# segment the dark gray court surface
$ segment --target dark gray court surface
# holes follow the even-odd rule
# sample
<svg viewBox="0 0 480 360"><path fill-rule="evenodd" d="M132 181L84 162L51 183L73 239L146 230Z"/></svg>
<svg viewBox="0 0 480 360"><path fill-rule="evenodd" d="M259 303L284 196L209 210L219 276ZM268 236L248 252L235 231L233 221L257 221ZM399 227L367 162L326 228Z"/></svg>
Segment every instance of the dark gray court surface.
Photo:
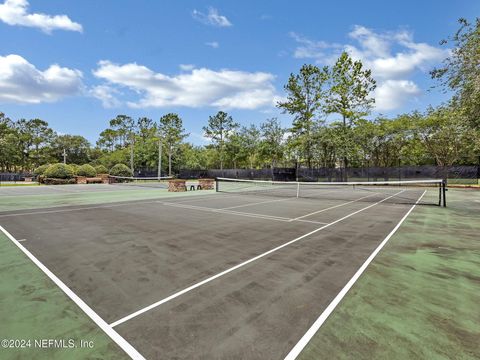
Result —
<svg viewBox="0 0 480 360"><path fill-rule="evenodd" d="M0 213L0 223L17 239L33 254L142 354L150 359L283 359L373 251L406 213L412 205L393 203L380 194L369 194L369 201L361 200L366 194L358 193L359 201L290 199L226 194L216 194L199 197L169 198L120 204L96 205ZM202 284L200 282L295 239L299 240ZM173 294L177 296L159 303ZM418 199L420 192L411 195Z"/></svg>

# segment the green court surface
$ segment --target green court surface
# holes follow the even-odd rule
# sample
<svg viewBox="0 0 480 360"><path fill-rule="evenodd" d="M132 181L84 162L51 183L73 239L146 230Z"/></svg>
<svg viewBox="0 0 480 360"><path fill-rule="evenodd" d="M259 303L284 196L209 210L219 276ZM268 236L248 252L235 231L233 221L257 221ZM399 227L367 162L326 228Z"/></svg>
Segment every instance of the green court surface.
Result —
<svg viewBox="0 0 480 360"><path fill-rule="evenodd" d="M301 354L298 359L324 359L329 354L339 359L480 359L480 313L479 309L480 289L480 191L450 189L448 193L448 208L440 210L430 207L417 207L372 263L334 312L326 321Z"/></svg>
<svg viewBox="0 0 480 360"><path fill-rule="evenodd" d="M59 187L67 189L66 192L24 195L20 196L4 194L3 197L0 193L0 211L8 211L55 207L60 206L102 204L126 201L145 200L168 197L189 196L197 196L208 195L212 191L192 191L180 193L171 193L164 189L151 189L139 187L132 188L128 190L114 190L104 191L100 190L91 192L85 191L74 192L68 193L68 189L79 185L65 185ZM37 187L34 189L45 188L43 187Z"/></svg>
<svg viewBox="0 0 480 360"><path fill-rule="evenodd" d="M124 354L110 338L92 321L39 269L4 235L0 233L0 317L1 321L0 332L0 340L21 340L30 341L30 346L26 342L24 348L4 348L3 342L0 351L0 359L117 359L128 358ZM89 342L94 347L74 348L40 348L35 346L34 341L52 339L69 341L73 340L78 347L81 341Z"/></svg>
<svg viewBox="0 0 480 360"><path fill-rule="evenodd" d="M480 359L480 314L478 308L480 289L480 245L479 238L480 190L449 189L446 208L426 205L415 208L309 342L298 358L305 359ZM1 233L0 240L0 340L66 340L66 348L45 348L31 347L10 349L0 348L0 359L122 359L128 356L9 239ZM209 229L219 216L223 216L232 226L271 221L271 225L264 225L265 233L283 218L271 216L267 219L242 217L235 221L232 213L217 213L210 219L210 208L184 204L189 197L206 195L204 207L232 198L210 197L211 191L199 191L175 194L163 190L141 189L98 191L64 192L69 187L62 187L63 193L28 194L19 196L4 193L0 198L0 212L8 213L17 210L19 215L29 209L135 201L141 203L149 199L184 197L174 208L179 215L182 211L191 211L192 230ZM350 223L352 231L363 223L373 225L376 221L370 217L379 216L379 220L388 221L385 211L404 213L405 206L385 205L385 207ZM336 231L305 242L304 252L324 240L324 246L335 246L328 242L331 236L338 236L351 228L341 227ZM40 211L34 221L40 224L47 219L73 221L81 215L58 214ZM240 277L260 283L263 265L259 264L258 269ZM281 209L267 200L252 205L270 211ZM200 304L215 295L209 293L203 298L192 295L191 304ZM135 341L136 322L131 329L118 328ZM82 216L94 218L107 210L95 209ZM152 314L144 319L153 321L146 329L161 325ZM282 256L273 258L289 274L295 271L282 264ZM81 254L72 252L72 262L81 261ZM151 213L145 202L144 211L145 221ZM80 348L80 341L88 342L94 346ZM48 230L35 227L39 237ZM385 222L385 227L389 229L398 221ZM313 324L320 312L309 319L309 324ZM170 316L172 311L166 306L164 316ZM252 305L262 302L254 295ZM234 241L229 247L240 246L240 241ZM73 341L77 348L69 348L68 341ZM297 205L318 206L313 203L305 202ZM176 213L169 209L174 224ZM13 217L3 221L14 225ZM295 343L284 342L289 350ZM203 227L194 227L196 218ZM240 202L235 208L248 207ZM159 224L145 222L145 227ZM197 318L193 317L184 319L185 323ZM287 297L293 299L295 291ZM154 210L158 204L150 204ZM259 316L254 308L252 314Z"/></svg>

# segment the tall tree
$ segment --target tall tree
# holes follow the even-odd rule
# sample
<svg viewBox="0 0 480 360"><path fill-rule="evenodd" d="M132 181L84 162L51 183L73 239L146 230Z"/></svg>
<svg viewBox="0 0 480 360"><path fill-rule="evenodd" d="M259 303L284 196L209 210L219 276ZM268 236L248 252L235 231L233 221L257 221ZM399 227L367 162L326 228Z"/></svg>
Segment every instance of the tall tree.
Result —
<svg viewBox="0 0 480 360"><path fill-rule="evenodd" d="M454 91L453 103L455 107L460 107L463 113L472 126L480 129L480 18L476 18L475 22L472 24L465 19L459 19L460 28L450 39L444 40L440 43L445 44L453 43L454 47L451 51L450 55L445 59L443 67L434 69L431 73L432 77L439 80L441 85L446 89Z"/></svg>
<svg viewBox="0 0 480 360"><path fill-rule="evenodd" d="M285 129L281 125L277 118L268 119L260 125L261 133L262 140L260 144L260 150L264 158L267 159L272 169L277 166L278 161L283 157L283 145L284 141Z"/></svg>
<svg viewBox="0 0 480 360"><path fill-rule="evenodd" d="M312 135L314 126L316 122L324 122L321 117L324 113L324 108L326 96L326 92L324 86L329 76L327 66L321 69L313 65L303 65L298 74L291 74L287 83L284 88L287 94L287 100L283 102L278 102L277 106L287 113L294 115L293 125L291 130L292 136L292 145L296 147L305 159L309 168L311 169L313 153L312 155L313 139Z"/></svg>
<svg viewBox="0 0 480 360"><path fill-rule="evenodd" d="M224 170L223 169L224 161L224 149L225 141L232 132L237 128L238 128L239 124L235 123L232 117L225 112L219 111L215 116L209 116L208 125L202 128L206 137L212 139L212 141L218 150L220 159L220 169Z"/></svg>
<svg viewBox="0 0 480 360"><path fill-rule="evenodd" d="M110 127L116 131L119 136L122 140L122 147L129 146L130 150L130 163L131 173L134 174L134 155L135 133L135 122L130 116L124 115L116 115L118 116L110 121Z"/></svg>
<svg viewBox="0 0 480 360"><path fill-rule="evenodd" d="M173 113L170 113L165 115L160 118L159 130L159 134L161 138L162 144L166 147L168 156L169 172L169 176L173 175L172 174L172 157L178 146L187 135L183 126L182 119L178 115Z"/></svg>
<svg viewBox="0 0 480 360"><path fill-rule="evenodd" d="M331 69L329 79L329 87L326 111L329 114L336 113L341 115L344 126L351 125L356 120L368 115L375 100L370 94L376 87L376 83L371 74L371 70L363 68L363 63L359 60L355 61L349 56L347 52L343 52Z"/></svg>
<svg viewBox="0 0 480 360"><path fill-rule="evenodd" d="M345 145L344 150L342 155L344 168L346 169L348 165L348 157L346 152L354 146L351 132L348 128L357 120L369 114L372 107L375 101L373 97L370 97L371 92L376 88L376 83L371 74L371 70L363 68L363 63L359 60L355 61L349 56L347 52L343 52L330 70L329 83L329 87L326 110L328 114L336 113L340 115L342 119ZM346 181L346 172L344 178Z"/></svg>

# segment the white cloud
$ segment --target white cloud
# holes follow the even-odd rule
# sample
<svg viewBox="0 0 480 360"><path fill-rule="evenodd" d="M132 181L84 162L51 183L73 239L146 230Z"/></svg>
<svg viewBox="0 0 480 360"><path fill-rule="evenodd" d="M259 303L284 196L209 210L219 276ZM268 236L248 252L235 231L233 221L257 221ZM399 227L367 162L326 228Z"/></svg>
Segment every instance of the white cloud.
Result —
<svg viewBox="0 0 480 360"><path fill-rule="evenodd" d="M254 109L273 105L276 98L275 89L273 85L274 76L270 73L258 72L253 73L226 69L216 71L205 68L192 69L188 74L184 72L173 76L157 73L146 67L133 63L118 65L108 61L101 61L93 74L99 78L106 80L110 86L125 87L140 95L140 100L126 102L131 107L137 108L144 107L156 107L181 106L194 108L207 106L219 108Z"/></svg>
<svg viewBox="0 0 480 360"><path fill-rule="evenodd" d="M4 4L0 4L0 20L10 25L17 25L38 28L47 33L50 33L54 30L65 30L82 32L83 30L82 25L72 21L67 15L50 15L38 13L29 13L27 12L29 4L27 0L5 0Z"/></svg>
<svg viewBox="0 0 480 360"><path fill-rule="evenodd" d="M295 50L293 56L297 58L312 59L321 64L333 64L342 51L346 51L356 60L361 60L365 67L372 70L373 77L377 80L376 101L376 110L394 110L409 100L420 95L422 91L412 79L417 71L426 72L448 55L448 50L438 48L425 43L416 43L411 32L404 30L385 32L377 32L362 26L355 26L348 35L355 43L342 45L311 40L294 33L289 34L298 44Z"/></svg>
<svg viewBox="0 0 480 360"><path fill-rule="evenodd" d="M377 87L375 91L376 109L379 111L388 111L393 110L403 105L413 97L421 95L421 91L417 85L413 81L407 80L386 80Z"/></svg>
<svg viewBox="0 0 480 360"><path fill-rule="evenodd" d="M121 93L117 89L107 85L100 85L93 87L90 91L91 95L97 99L101 100L102 104L105 108L113 108L121 106L121 102L115 95Z"/></svg>
<svg viewBox="0 0 480 360"><path fill-rule="evenodd" d="M195 65L191 64L180 64L179 66L182 71L190 71L194 69L195 67Z"/></svg>
<svg viewBox="0 0 480 360"><path fill-rule="evenodd" d="M83 90L82 77L82 73L78 70L67 68L54 64L44 71L39 70L22 57L18 55L8 55L4 57L0 56L0 102L25 103L33 104L45 102L53 102L66 96L77 94Z"/></svg>
<svg viewBox="0 0 480 360"><path fill-rule="evenodd" d="M207 14L204 13L197 10L193 10L192 15L193 18L204 24L220 27L229 27L233 25L224 15L220 15L217 9L213 8L209 8Z"/></svg>
<svg viewBox="0 0 480 360"><path fill-rule="evenodd" d="M220 47L218 46L220 46L218 42L214 41L212 42L207 42L204 44L215 49L218 48Z"/></svg>

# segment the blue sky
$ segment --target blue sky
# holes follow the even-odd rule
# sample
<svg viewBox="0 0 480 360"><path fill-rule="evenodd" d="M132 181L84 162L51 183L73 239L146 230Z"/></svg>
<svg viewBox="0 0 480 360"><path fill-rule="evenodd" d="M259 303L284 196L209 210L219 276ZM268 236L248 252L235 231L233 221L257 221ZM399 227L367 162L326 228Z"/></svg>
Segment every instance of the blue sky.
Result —
<svg viewBox="0 0 480 360"><path fill-rule="evenodd" d="M47 121L58 132L82 135L94 143L99 133L108 126L108 120L119 114L150 117L155 120L167 112L178 112L183 119L191 141L201 145L204 141L201 130L209 116L221 109L226 110L241 124L258 123L270 117L279 117L286 127L290 124L290 117L280 113L273 104L284 96L283 86L291 72L297 72L303 63L330 65L342 50L347 50L372 70L377 82L375 114L393 115L437 104L446 99L438 90L428 91L433 84L427 72L449 53L437 43L458 29L457 20L461 16L472 20L480 11L479 1L349 1L337 2L311 1L212 1L88 0L76 1L54 0L7 0L0 4L0 111L13 119L38 117Z"/></svg>

